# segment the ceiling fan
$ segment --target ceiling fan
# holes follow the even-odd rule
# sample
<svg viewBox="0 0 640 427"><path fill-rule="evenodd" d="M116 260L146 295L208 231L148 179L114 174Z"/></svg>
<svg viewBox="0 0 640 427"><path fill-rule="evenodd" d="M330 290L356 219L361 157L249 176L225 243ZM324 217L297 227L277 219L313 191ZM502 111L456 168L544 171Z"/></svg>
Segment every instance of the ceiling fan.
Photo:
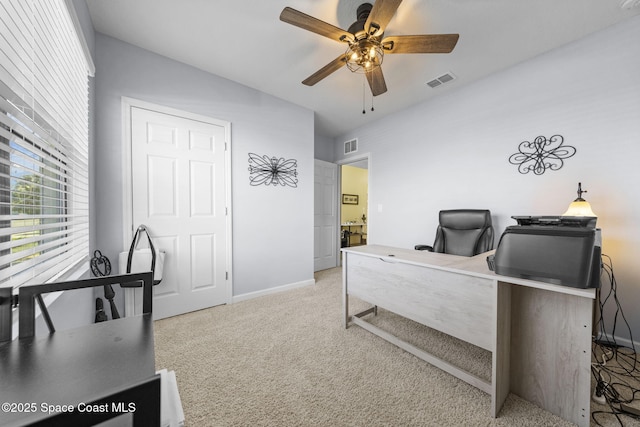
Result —
<svg viewBox="0 0 640 427"><path fill-rule="evenodd" d="M347 48L345 52L303 81L305 85L312 86L339 69L345 65L353 72L364 73L374 96L385 93L387 89L381 66L385 54L416 53L449 53L454 49L460 34L414 35L401 35L384 37L385 28L395 13L402 0L376 0L374 4L366 3L359 6L357 10L357 21L352 24L347 31L289 7L285 7L281 13L279 20L346 44Z"/></svg>

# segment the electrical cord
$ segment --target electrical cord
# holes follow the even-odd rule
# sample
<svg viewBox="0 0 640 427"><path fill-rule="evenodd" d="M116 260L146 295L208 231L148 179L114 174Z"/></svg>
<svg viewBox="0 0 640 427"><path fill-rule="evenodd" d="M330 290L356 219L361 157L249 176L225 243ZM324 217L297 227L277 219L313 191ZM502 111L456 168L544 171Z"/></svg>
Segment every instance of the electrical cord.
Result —
<svg viewBox="0 0 640 427"><path fill-rule="evenodd" d="M600 296L599 305L599 317L596 322L598 335L594 337L592 349L592 364L591 369L596 385L593 397L595 401L608 406L610 410L596 410L592 412L592 419L596 425L603 426L600 422L607 416L613 416L621 426L625 426L623 422L624 417L640 420L640 410L629 405L640 395L640 371L631 328L625 316L617 296L617 284L611 258L603 253L601 264L601 286L598 292ZM616 342L616 333L619 317L626 327L629 335L631 347L624 346ZM607 333L604 316L604 308L609 304L615 307L611 332ZM604 284L608 284L608 292L604 295Z"/></svg>

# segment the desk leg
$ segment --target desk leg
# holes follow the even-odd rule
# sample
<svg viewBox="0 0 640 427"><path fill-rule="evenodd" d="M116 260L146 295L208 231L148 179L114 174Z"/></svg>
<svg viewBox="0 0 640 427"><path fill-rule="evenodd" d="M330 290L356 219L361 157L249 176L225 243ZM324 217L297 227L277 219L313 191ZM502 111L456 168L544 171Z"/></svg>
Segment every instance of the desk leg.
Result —
<svg viewBox="0 0 640 427"><path fill-rule="evenodd" d="M510 361L511 329L511 285L503 282L497 282L496 291L496 308L495 347L492 356L492 417L497 417L510 391Z"/></svg>
<svg viewBox="0 0 640 427"><path fill-rule="evenodd" d="M584 427L588 427L590 423L591 339L592 324L592 299L514 285L512 289L512 306L511 387L513 393L565 419Z"/></svg>
<svg viewBox="0 0 640 427"><path fill-rule="evenodd" d="M347 271L348 257L349 259L348 253L344 252L343 251L342 270L342 280L343 290L342 294L343 300L343 325L345 329L348 328L349 320L348 300L347 277Z"/></svg>

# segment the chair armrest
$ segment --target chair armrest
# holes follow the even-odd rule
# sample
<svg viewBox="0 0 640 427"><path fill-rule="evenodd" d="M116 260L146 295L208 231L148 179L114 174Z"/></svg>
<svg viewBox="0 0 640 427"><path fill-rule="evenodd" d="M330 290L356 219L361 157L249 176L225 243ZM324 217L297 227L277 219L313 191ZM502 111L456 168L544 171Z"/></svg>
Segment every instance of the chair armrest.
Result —
<svg viewBox="0 0 640 427"><path fill-rule="evenodd" d="M417 250L423 251L426 250L430 252L433 252L433 247L428 245L424 245L420 244L421 245L416 245L414 249Z"/></svg>

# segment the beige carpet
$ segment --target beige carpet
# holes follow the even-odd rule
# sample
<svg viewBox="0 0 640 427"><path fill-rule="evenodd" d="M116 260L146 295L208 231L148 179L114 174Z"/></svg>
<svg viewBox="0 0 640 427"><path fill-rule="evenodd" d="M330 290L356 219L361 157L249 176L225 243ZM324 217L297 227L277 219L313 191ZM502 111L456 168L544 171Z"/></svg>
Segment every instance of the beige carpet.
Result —
<svg viewBox="0 0 640 427"><path fill-rule="evenodd" d="M513 395L509 396L498 418L490 418L490 396L443 372L356 326L342 328L341 269L331 269L316 274L316 285L162 320L155 322L156 368L175 370L187 426L525 426L567 426L571 424ZM490 353L380 310L375 322L432 353L444 356L453 363L482 377L490 377ZM614 417L605 417L603 425L619 425ZM363 303L351 300L353 309L364 308Z"/></svg>

